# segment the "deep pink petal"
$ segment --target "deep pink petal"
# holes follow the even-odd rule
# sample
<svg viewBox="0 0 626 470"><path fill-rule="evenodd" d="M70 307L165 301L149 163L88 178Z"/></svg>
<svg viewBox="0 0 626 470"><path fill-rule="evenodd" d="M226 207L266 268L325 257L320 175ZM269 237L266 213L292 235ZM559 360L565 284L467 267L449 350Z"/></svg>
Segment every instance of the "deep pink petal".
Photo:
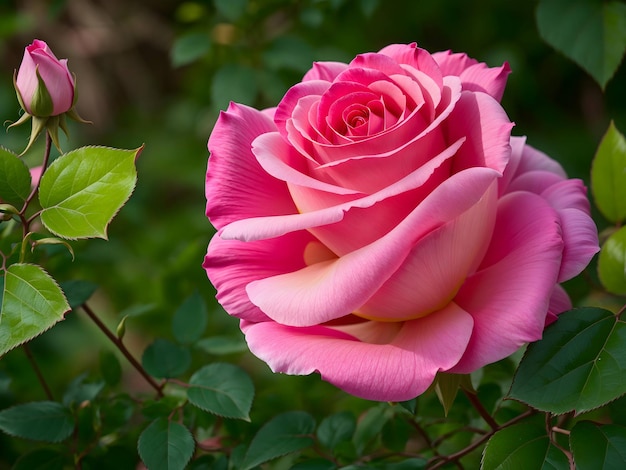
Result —
<svg viewBox="0 0 626 470"><path fill-rule="evenodd" d="M256 157L262 168L270 175L278 179L294 185L302 186L325 192L341 195L350 195L359 194L359 192L348 188L327 183L311 177L308 173L307 161L276 132L269 132L261 135L251 143L252 152Z"/></svg>
<svg viewBox="0 0 626 470"><path fill-rule="evenodd" d="M589 263L594 255L600 250L599 245L597 228L593 220L588 213L577 209L563 209L558 212L561 222L563 240L565 244L563 252L563 259L559 276L558 281L563 282L572 278L581 273Z"/></svg>
<svg viewBox="0 0 626 470"><path fill-rule="evenodd" d="M388 46L380 50L379 54L387 55L394 59L397 63L408 65L424 73L434 80L440 89L443 85L443 76L439 66L430 53L425 50L418 47L414 42L408 45L400 44L396 44Z"/></svg>
<svg viewBox="0 0 626 470"><path fill-rule="evenodd" d="M531 192L535 194L541 194L548 188L563 181L563 177L554 173L540 170L541 171L529 171L521 174L511 181L506 189L506 193L509 193L517 191L524 191Z"/></svg>
<svg viewBox="0 0 626 470"><path fill-rule="evenodd" d="M507 78L511 71L507 62L500 67L490 67L485 64L470 58L464 53L453 53L448 51L433 54L432 56L439 65L444 76L449 75L460 76L464 90L485 92L500 102L506 85Z"/></svg>
<svg viewBox="0 0 626 470"><path fill-rule="evenodd" d="M516 175L521 175L527 172L534 171L541 171L550 172L567 179L567 175L562 166L555 160L551 158L544 153L527 144L523 147L523 151L517 171Z"/></svg>
<svg viewBox="0 0 626 470"><path fill-rule="evenodd" d="M300 99L312 95L321 95L330 87L331 83L323 80L310 80L308 81L299 83L290 88L286 93L277 107L274 118L275 123L281 135L287 137L287 133L285 127L287 121L291 118L294 108L297 106Z"/></svg>
<svg viewBox="0 0 626 470"><path fill-rule="evenodd" d="M449 75L460 76L463 71L472 66L478 64L478 61L470 57L464 53L454 53L449 50L447 51L437 52L432 54L433 58L439 66L443 75L445 76Z"/></svg>
<svg viewBox="0 0 626 470"><path fill-rule="evenodd" d="M554 208L558 211L565 209L576 209L590 214L590 204L586 194L586 188L582 180L578 179L566 179L550 186L540 193L550 204Z"/></svg>
<svg viewBox="0 0 626 470"><path fill-rule="evenodd" d="M476 168L454 175L448 180L448 184L441 185L395 228L369 245L333 260L311 265L301 270L256 281L248 285L247 292L250 300L272 319L282 324L293 326L311 326L340 318L358 310L402 264L419 239L447 222L455 219L477 203L485 194L495 180L497 173L485 168Z"/></svg>
<svg viewBox="0 0 626 470"><path fill-rule="evenodd" d="M430 386L437 372L449 369L456 363L463 353L472 330L472 317L452 303L445 309L422 319L406 322L390 344L368 344L332 329L323 327L295 328L268 322L253 324L242 321L242 328L251 351L270 366L273 371L305 376L317 371L322 378L350 394L366 399L384 401L404 401L418 396ZM372 323L371 328L388 328L388 326Z"/></svg>
<svg viewBox="0 0 626 470"><path fill-rule="evenodd" d="M329 61L325 61L323 62L314 62L312 67L303 77L302 81L321 80L332 82L336 77L349 66L345 63Z"/></svg>
<svg viewBox="0 0 626 470"><path fill-rule="evenodd" d="M511 71L510 66L506 62L500 67L496 67L492 68L483 63L479 63L468 68L463 71L460 76L464 90L485 92L498 101L501 100L506 86L507 78Z"/></svg>
<svg viewBox="0 0 626 470"><path fill-rule="evenodd" d="M490 96L484 93L476 92L462 92L461 97L451 114L444 124L447 128L451 140L455 140L462 136L467 137L468 141L464 145L455 159L455 171L478 166L486 166L502 173L507 166L511 152L510 141L510 132L513 126L500 104Z"/></svg>
<svg viewBox="0 0 626 470"><path fill-rule="evenodd" d="M255 217L243 220L236 220L221 230L221 236L226 239L237 239L246 241L259 239L276 237L291 231L309 229L342 221L345 212L353 208L365 209L383 200L409 192L427 183L434 172L450 158L454 155L462 141L455 144L401 180L371 195L331 207L310 212L298 213L294 210L291 215L271 217ZM258 155L259 159L275 157L269 152L264 156ZM308 201L304 199L295 203L304 206ZM316 197L314 193L306 197Z"/></svg>
<svg viewBox="0 0 626 470"><path fill-rule="evenodd" d="M268 175L257 162L251 150L252 142L258 135L276 130L273 122L264 114L252 108L232 103L226 112L222 112L209 139L208 146L211 155L209 159L206 181L207 215L217 230L236 220L252 217L292 213L296 211L286 186L283 182Z"/></svg>
<svg viewBox="0 0 626 470"><path fill-rule="evenodd" d="M562 286L557 284L554 288L551 296L549 305L548 314L546 318L546 326L547 326L557 320L558 315L572 308L572 304L569 296Z"/></svg>
<svg viewBox="0 0 626 470"><path fill-rule="evenodd" d="M446 77L443 90L444 94L437 110L437 116L430 123L425 123L424 118L418 109L392 127L380 134L356 141L352 141L341 145L332 145L311 137L307 128L303 125L302 119L286 121L286 126L289 143L310 160L322 163L329 166L338 165L352 159L373 158L381 156L396 154L401 150L417 142L432 132L441 133L445 125L461 96L461 87L460 80L456 77ZM459 134L457 139L448 139L449 143L465 137Z"/></svg>
<svg viewBox="0 0 626 470"><path fill-rule="evenodd" d="M499 181L499 194L502 195L506 193L509 189L508 187L513 178L517 176L517 170L520 164L526 140L526 137L511 136L510 140L511 152L508 164L504 170L503 174Z"/></svg>
<svg viewBox="0 0 626 470"><path fill-rule="evenodd" d="M396 74L403 74L404 72L398 61L384 54L378 53L364 53L356 56L350 63L348 68L343 74L338 77L338 80L343 80L354 79L355 75L363 75L367 73L368 69L375 73L378 76L388 76Z"/></svg>
<svg viewBox="0 0 626 470"><path fill-rule="evenodd" d="M269 319L260 309L250 302L245 290L247 284L256 280L301 269L306 266L306 254L308 250L315 248L317 243L312 235L305 231L301 231L288 234L284 236L268 240L249 242L243 242L235 240L223 240L218 236L214 236L210 243L203 265L209 278L217 291L217 298L220 303L229 314L239 318L254 321L263 321Z"/></svg>
<svg viewBox="0 0 626 470"><path fill-rule="evenodd" d="M500 200L492 243L480 271L468 279L454 300L474 318L475 326L470 344L464 357L451 372L467 373L508 356L525 343L541 339L549 307L549 303L559 272L563 247L560 230L560 220L554 210L539 196L529 193L512 193Z"/></svg>

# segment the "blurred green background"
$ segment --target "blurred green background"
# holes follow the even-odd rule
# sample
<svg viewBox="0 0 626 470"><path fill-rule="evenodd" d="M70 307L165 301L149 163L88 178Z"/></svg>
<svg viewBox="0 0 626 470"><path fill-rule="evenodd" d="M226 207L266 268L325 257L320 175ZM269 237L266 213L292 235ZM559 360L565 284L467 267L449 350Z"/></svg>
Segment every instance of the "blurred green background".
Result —
<svg viewBox="0 0 626 470"><path fill-rule="evenodd" d="M79 92L78 111L92 125L70 125L70 138L61 141L64 149L93 144L125 148L146 147L138 161L139 182L134 194L109 228L109 240L74 241L75 261L62 249L49 251L45 267L60 281L79 279L96 283L99 287L90 304L112 329L127 314L127 343L137 357L155 337L171 338L171 316L186 298L198 291L208 305L209 319L204 336L224 335L238 339L237 322L224 313L214 300L215 292L200 265L213 231L204 214L204 180L208 155L206 142L220 110L231 100L261 107L275 106L287 89L301 78L315 60L348 61L358 53L377 50L391 43L415 42L432 52L451 49L496 66L507 60L513 69L502 104L515 124L514 135L528 135L528 142L562 162L569 174L587 180L592 156L611 118L622 130L626 129L626 70L622 66L604 93L585 72L541 40L534 21L536 2L500 0L396 0L182 0L0 0L0 108L3 120L18 120L19 108L12 85L12 74L19 66L25 46L35 38L45 40L59 58L69 58L69 68L76 74ZM75 375L97 371L100 350L112 348L80 311L32 342L32 349L54 391L60 394ZM271 375L267 367L244 350L226 355L226 359L243 365L254 376L258 402L268 409L253 406L253 415L267 417L281 409L302 408L323 412L343 408L361 409L370 405L349 397L314 377L289 378ZM16 401L43 399L43 394L19 347L0 360L0 409ZM26 145L29 129L25 126L0 134L0 144L19 153ZM43 139L25 157L34 165L41 159ZM194 361L199 364L217 359L215 353L194 352ZM129 373L125 387L143 390L141 379Z"/></svg>

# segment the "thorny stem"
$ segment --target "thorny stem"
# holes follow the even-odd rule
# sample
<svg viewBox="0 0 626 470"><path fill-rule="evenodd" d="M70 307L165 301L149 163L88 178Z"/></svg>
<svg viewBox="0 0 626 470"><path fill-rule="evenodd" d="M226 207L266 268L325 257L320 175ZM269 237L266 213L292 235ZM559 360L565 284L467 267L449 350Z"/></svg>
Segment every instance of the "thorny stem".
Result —
<svg viewBox="0 0 626 470"><path fill-rule="evenodd" d="M158 397L161 398L164 396L163 391L163 385L156 382L146 371L130 352L119 338L106 326L86 303L85 303L80 306L88 316L119 350L130 363L156 392Z"/></svg>
<svg viewBox="0 0 626 470"><path fill-rule="evenodd" d="M479 447L493 436L498 431L514 424L536 413L536 410L529 410L503 424L498 426L494 429L481 437L465 448L451 455L443 457L435 457L430 460L440 460L431 467L426 467L430 470L434 470L442 467L452 462L456 462L461 458Z"/></svg>
<svg viewBox="0 0 626 470"><path fill-rule="evenodd" d="M22 347L28 359L28 360L36 375L38 380L42 387L47 397L50 401L54 401L54 398L52 392L45 379L27 343L23 343Z"/></svg>
<svg viewBox="0 0 626 470"><path fill-rule="evenodd" d="M485 408L478 398L477 395L464 389L463 391L469 400L472 405L491 428L493 430L497 430L499 427L499 425Z"/></svg>

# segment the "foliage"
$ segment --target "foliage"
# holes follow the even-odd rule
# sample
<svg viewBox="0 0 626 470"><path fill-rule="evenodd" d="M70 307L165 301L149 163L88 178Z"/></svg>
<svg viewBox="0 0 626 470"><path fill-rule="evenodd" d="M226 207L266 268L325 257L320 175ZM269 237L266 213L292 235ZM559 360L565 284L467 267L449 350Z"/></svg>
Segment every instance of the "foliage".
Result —
<svg viewBox="0 0 626 470"><path fill-rule="evenodd" d="M609 468L626 467L626 399L623 378L626 361L626 340L621 316L626 294L626 232L624 228L626 173L624 66L619 67L626 47L624 2L541 0L536 8L529 2L486 1L458 16L463 1L387 3L375 0L280 0L109 2L59 0L44 8L45 22L33 6L0 5L0 54L5 65L0 83L0 106L5 120L18 118L11 78L27 41L42 35L77 74L78 109L95 123L91 126L70 123L70 137L60 147L76 149L60 155L47 134L20 157L11 149L23 149L29 131L14 127L2 139L0 165L0 469L136 468L140 460L150 469L237 469L472 468L596 468L600 460ZM578 306L547 328L543 339L522 352L465 377L440 375L431 391L405 403L372 403L347 396L315 377L287 377L272 374L249 354L234 322L220 308L200 266L212 230L204 216L203 184L207 158L206 139L219 112L232 100L262 107L274 106L290 85L298 81L314 60L349 60L354 54L412 40L432 51L451 48L496 65L509 59L513 71L504 100L519 134L528 134L529 142L560 159L570 175L589 181L603 246L596 265L565 286ZM39 181L28 171L42 165L45 170Z"/></svg>

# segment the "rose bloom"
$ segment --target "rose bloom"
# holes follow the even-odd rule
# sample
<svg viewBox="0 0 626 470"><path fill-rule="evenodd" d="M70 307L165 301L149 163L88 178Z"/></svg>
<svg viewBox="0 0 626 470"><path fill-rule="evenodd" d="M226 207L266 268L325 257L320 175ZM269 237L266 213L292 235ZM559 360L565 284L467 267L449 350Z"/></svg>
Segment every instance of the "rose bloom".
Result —
<svg viewBox="0 0 626 470"><path fill-rule="evenodd" d="M207 215L218 231L209 246L204 265L225 311L239 319L250 350L277 372L300 374L320 373L322 378L351 394L371 400L400 401L414 398L430 386L438 372L465 374L510 355L523 344L540 339L545 326L572 305L560 283L580 273L598 250L597 230L590 216L585 187L580 180L568 179L558 163L509 134L513 126L500 103L509 70L508 64L493 69L462 54L447 52L432 54L411 44L387 46L379 52L359 55L351 63L319 62L286 94L276 109L260 111L234 103L220 115L208 143L210 154L206 183Z"/></svg>
<svg viewBox="0 0 626 470"><path fill-rule="evenodd" d="M24 55L15 80L16 89L25 111L32 116L42 117L55 116L69 111L73 107L75 88L75 83L67 65L67 59L58 59L44 41L36 40L25 48ZM51 100L42 99L38 74Z"/></svg>

